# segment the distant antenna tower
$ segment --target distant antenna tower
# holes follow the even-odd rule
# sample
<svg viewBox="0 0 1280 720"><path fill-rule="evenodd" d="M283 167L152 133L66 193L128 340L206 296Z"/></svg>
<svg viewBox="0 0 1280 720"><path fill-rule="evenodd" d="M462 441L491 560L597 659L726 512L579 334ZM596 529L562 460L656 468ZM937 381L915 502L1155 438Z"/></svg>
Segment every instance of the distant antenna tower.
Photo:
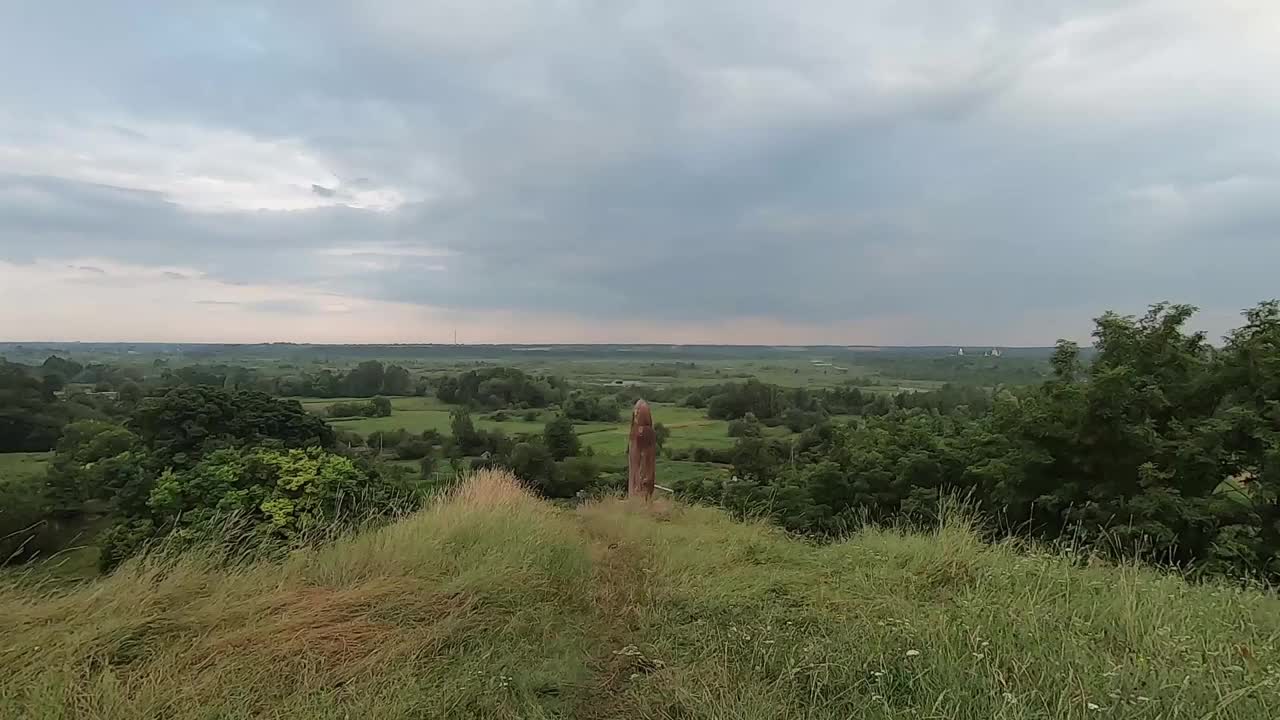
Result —
<svg viewBox="0 0 1280 720"><path fill-rule="evenodd" d="M456 346L458 345L457 332L456 328L455 327L454 334L454 343L452 343Z"/></svg>

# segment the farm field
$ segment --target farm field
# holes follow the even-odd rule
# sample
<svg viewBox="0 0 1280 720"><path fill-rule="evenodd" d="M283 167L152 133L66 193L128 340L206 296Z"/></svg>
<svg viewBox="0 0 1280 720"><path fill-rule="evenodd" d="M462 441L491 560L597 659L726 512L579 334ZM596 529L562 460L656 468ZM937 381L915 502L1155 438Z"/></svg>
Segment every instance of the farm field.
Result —
<svg viewBox="0 0 1280 720"><path fill-rule="evenodd" d="M50 452L36 452L32 453L0 453L0 483L6 482L7 480L38 473L43 471L45 466L52 455Z"/></svg>
<svg viewBox="0 0 1280 720"><path fill-rule="evenodd" d="M391 399L392 415L385 417L330 420L331 426L365 435L380 431L387 432L403 429L412 434L433 430L447 435L450 431L450 414L453 408L433 397L395 397ZM727 436L728 421L708 419L702 409L685 407L671 403L652 403L655 423L664 423L671 433L666 447L673 449L700 447L725 448L732 446L734 439ZM599 455L624 455L628 436L630 417L624 408L618 423L578 422L575 427L585 446L590 447ZM498 429L509 435L541 434L546 421L554 417L554 411L540 411L538 421L522 420L523 411L507 411L508 421L491 420L490 413L473 413L472 418L478 430ZM303 408L321 414L331 404L358 399L338 398L301 398ZM781 437L790 433L784 428L768 428L768 434Z"/></svg>

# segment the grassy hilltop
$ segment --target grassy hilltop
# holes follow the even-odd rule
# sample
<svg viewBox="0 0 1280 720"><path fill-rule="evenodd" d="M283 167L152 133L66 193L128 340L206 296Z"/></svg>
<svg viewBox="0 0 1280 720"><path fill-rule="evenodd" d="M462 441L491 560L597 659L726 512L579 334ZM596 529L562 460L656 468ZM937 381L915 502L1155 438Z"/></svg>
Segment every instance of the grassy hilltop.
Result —
<svg viewBox="0 0 1280 720"><path fill-rule="evenodd" d="M760 525L735 523L718 511L659 502L648 508L613 499L568 511L534 499L500 473L477 474L453 496L405 521L283 560L228 570L192 554L166 569L136 559L110 577L66 590L0 586L0 717L9 718L780 718L1280 718L1280 597L1218 585L1190 585L1177 578L1131 567L1080 567L1065 558L982 544L960 523L926 536L868 531L844 542L817 548Z"/></svg>

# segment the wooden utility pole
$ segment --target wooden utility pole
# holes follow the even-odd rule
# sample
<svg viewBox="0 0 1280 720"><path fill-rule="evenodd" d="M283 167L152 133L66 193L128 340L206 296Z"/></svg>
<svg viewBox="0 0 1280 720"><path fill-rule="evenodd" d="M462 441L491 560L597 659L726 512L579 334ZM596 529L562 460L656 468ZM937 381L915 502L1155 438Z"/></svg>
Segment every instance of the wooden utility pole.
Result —
<svg viewBox="0 0 1280 720"><path fill-rule="evenodd" d="M647 403L641 398L634 406L628 445L628 496L633 497L641 497L647 501L652 498L656 481L656 461L657 451L656 438L651 411Z"/></svg>

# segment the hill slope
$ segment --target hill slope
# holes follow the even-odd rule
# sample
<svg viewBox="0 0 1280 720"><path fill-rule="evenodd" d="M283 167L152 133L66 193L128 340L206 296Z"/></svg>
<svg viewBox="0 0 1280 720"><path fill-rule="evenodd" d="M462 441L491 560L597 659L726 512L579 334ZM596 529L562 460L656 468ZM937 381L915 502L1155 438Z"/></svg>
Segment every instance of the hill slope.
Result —
<svg viewBox="0 0 1280 720"><path fill-rule="evenodd" d="M814 548L764 527L734 523L715 510L658 504L648 509L613 500L568 511L531 499L500 474L481 474L448 500L398 524L285 560L228 571L192 555L167 571L135 562L111 577L62 594L0 586L0 718L937 718L1280 718L1280 598L1217 586L1189 586L1178 579L1130 568L1078 568L1063 559L984 546L963 528L944 528L931 537L868 532L841 544Z"/></svg>

